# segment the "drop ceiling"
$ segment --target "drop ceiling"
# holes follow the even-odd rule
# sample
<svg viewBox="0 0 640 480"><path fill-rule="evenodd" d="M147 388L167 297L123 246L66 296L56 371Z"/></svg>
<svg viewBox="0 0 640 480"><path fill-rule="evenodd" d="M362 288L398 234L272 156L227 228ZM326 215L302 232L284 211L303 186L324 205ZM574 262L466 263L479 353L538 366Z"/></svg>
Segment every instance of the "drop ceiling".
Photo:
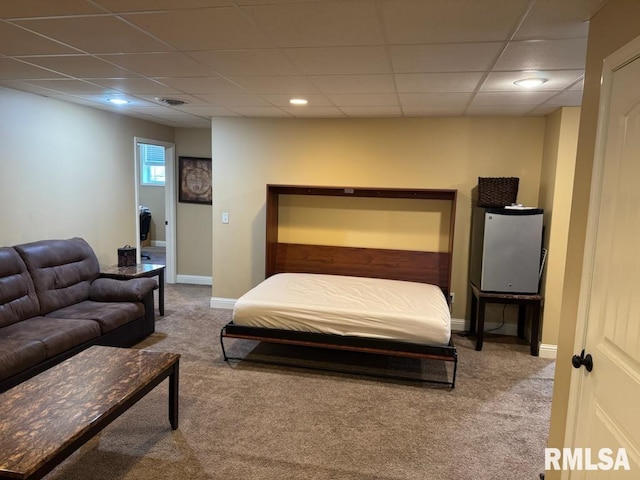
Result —
<svg viewBox="0 0 640 480"><path fill-rule="evenodd" d="M209 127L211 117L358 117L543 116L562 106L580 106L589 20L607 0L1 0L0 5L0 86L128 115L175 127ZM548 80L535 90L518 87L512 82L536 75ZM309 103L305 106L290 105L291 97L305 97ZM129 104L117 107L107 102L111 98L127 99ZM186 101L182 106L163 105L162 98Z"/></svg>

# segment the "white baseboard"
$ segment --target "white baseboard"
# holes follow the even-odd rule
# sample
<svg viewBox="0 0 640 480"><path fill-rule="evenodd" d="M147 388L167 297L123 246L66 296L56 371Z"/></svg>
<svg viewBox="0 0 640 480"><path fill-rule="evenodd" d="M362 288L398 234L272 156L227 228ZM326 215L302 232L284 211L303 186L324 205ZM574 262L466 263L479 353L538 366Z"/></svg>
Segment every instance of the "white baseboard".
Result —
<svg viewBox="0 0 640 480"><path fill-rule="evenodd" d="M452 318L451 321L451 330L454 331L463 331L467 330L466 323L467 323L464 319Z"/></svg>
<svg viewBox="0 0 640 480"><path fill-rule="evenodd" d="M211 297L210 302L210 308L229 309L233 309L236 301L236 299L229 298L215 297Z"/></svg>
<svg viewBox="0 0 640 480"><path fill-rule="evenodd" d="M166 247L166 241L152 240L151 242L151 246L158 247Z"/></svg>
<svg viewBox="0 0 640 480"><path fill-rule="evenodd" d="M506 323L501 328L501 323L493 322L485 322L485 332L490 330L494 330L492 333L507 335L517 335L517 324L510 323ZM464 319L452 318L451 323L451 327L452 331L467 331L469 328L469 322Z"/></svg>
<svg viewBox="0 0 640 480"><path fill-rule="evenodd" d="M212 277L203 276L187 275L182 275L178 274L176 280L177 283L187 284L204 285L212 285Z"/></svg>
<svg viewBox="0 0 640 480"><path fill-rule="evenodd" d="M539 357L556 360L557 350L557 345L547 344L541 344L539 350ZM464 319L451 318L451 327L452 331L464 331L468 330L469 326L468 322ZM517 324L509 323L498 329L491 333L494 333L517 336ZM485 332L499 327L501 323L487 322L485 324Z"/></svg>
<svg viewBox="0 0 640 480"><path fill-rule="evenodd" d="M557 352L557 345L547 344L541 344L540 347L539 352L539 356L543 358L552 359L556 360Z"/></svg>

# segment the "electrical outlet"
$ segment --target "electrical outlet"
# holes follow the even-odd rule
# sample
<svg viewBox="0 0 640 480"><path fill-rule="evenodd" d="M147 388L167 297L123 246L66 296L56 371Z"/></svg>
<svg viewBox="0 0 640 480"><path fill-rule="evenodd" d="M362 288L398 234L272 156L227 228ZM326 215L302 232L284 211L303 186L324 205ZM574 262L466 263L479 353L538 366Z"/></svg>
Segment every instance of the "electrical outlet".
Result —
<svg viewBox="0 0 640 480"><path fill-rule="evenodd" d="M455 302L455 293L450 293L450 304L454 304Z"/></svg>

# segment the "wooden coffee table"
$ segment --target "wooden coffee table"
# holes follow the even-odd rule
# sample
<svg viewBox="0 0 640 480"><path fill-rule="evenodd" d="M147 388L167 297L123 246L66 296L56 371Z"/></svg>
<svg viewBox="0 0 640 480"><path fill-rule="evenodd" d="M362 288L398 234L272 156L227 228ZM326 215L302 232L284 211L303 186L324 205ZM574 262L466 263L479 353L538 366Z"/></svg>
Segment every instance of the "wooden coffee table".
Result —
<svg viewBox="0 0 640 480"><path fill-rule="evenodd" d="M0 479L40 479L72 453L133 405L167 377L169 377L169 419L172 429L178 429L178 406L179 354L99 346L93 346L40 374L22 383L0 395Z"/></svg>

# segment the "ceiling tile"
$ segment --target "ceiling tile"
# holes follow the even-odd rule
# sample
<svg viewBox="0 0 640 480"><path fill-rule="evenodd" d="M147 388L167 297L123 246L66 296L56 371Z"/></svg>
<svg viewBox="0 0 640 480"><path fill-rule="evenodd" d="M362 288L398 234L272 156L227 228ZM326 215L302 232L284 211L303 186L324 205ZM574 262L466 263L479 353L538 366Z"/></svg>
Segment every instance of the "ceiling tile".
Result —
<svg viewBox="0 0 640 480"><path fill-rule="evenodd" d="M244 94L220 94L218 95L199 95L199 97L206 102L216 105L225 107L238 106L258 106L263 107L270 106L268 102L256 95Z"/></svg>
<svg viewBox="0 0 640 480"><path fill-rule="evenodd" d="M578 90L582 92L584 87L584 75L582 75L582 79L574 84L568 89L570 90Z"/></svg>
<svg viewBox="0 0 640 480"><path fill-rule="evenodd" d="M586 39L563 39L561 40L550 40L518 41L510 42L501 58L496 63L495 70L501 71L516 70L524 70L583 69L586 56Z"/></svg>
<svg viewBox="0 0 640 480"><path fill-rule="evenodd" d="M539 105L534 108L525 115L530 116L545 116L550 114L554 112L559 108L558 106L546 105Z"/></svg>
<svg viewBox="0 0 640 480"><path fill-rule="evenodd" d="M307 3L316 2L320 0L234 0L239 6L256 5L270 5L286 3L291 3L289 4L298 3Z"/></svg>
<svg viewBox="0 0 640 480"><path fill-rule="evenodd" d="M393 75L387 74L381 74L379 75L311 75L307 77L318 89L321 93L331 94L354 93L394 93L396 89Z"/></svg>
<svg viewBox="0 0 640 480"><path fill-rule="evenodd" d="M383 74L392 72L391 62L386 47L366 46L364 47L344 47L308 48L288 49L284 50L287 56L303 73L312 75L347 74Z"/></svg>
<svg viewBox="0 0 640 480"><path fill-rule="evenodd" d="M2 93L3 89L2 87L6 87L10 89L22 91L39 95L46 96L55 92L47 88L42 87L28 83L30 81L10 80L0 80L0 93Z"/></svg>
<svg viewBox="0 0 640 480"><path fill-rule="evenodd" d="M41 36L9 23L4 22L0 22L0 54L11 56L22 55L42 55L59 54L78 53L77 50Z"/></svg>
<svg viewBox="0 0 640 480"><path fill-rule="evenodd" d="M111 64L93 56L85 55L75 55L71 56L56 56L34 57L28 57L23 60L26 62L61 73L78 78L128 78L140 76L135 73Z"/></svg>
<svg viewBox="0 0 640 480"><path fill-rule="evenodd" d="M542 103L551 98L554 94L553 92L545 91L529 91L525 92L480 92L476 94L471 105L471 106L490 105L512 105L529 104L527 105Z"/></svg>
<svg viewBox="0 0 640 480"><path fill-rule="evenodd" d="M111 93L120 93L111 89L80 80L70 79L45 79L39 80L31 80L28 82L34 85L64 93L75 95L96 94L107 95Z"/></svg>
<svg viewBox="0 0 640 480"><path fill-rule="evenodd" d="M289 100L293 97L291 95L275 94L268 94L266 95L262 95L263 99L272 104L279 107L292 107ZM332 102L328 100L325 96L321 95L316 95L312 94L310 95L305 95L304 98L309 102L307 106L320 107L330 106L334 106ZM302 109L306 107L301 106Z"/></svg>
<svg viewBox="0 0 640 480"><path fill-rule="evenodd" d="M328 96L329 100L339 107L346 106L398 106L398 96L395 94L333 94Z"/></svg>
<svg viewBox="0 0 640 480"><path fill-rule="evenodd" d="M384 40L377 13L375 3L367 0L332 0L293 4L287 3L243 8L269 35L281 47L310 47L384 44Z"/></svg>
<svg viewBox="0 0 640 480"><path fill-rule="evenodd" d="M584 72L581 70L568 70L566 71L538 71L494 72L489 74L480 91L511 91L524 92L529 91L525 88L514 84L515 81L531 77L539 77L546 78L547 82L535 88L536 91L555 90L561 90L565 88L582 77Z"/></svg>
<svg viewBox="0 0 640 480"><path fill-rule="evenodd" d="M420 93L443 92L473 92L482 78L482 73L426 73L422 74L399 74L395 75L398 91L402 93Z"/></svg>
<svg viewBox="0 0 640 480"><path fill-rule="evenodd" d="M469 93L413 93L411 94L403 93L398 96L403 107L406 106L459 106L466 105L471 101L473 94Z"/></svg>
<svg viewBox="0 0 640 480"><path fill-rule="evenodd" d="M343 106L339 108L349 117L398 117L402 116L402 109L398 106L349 106L347 107Z"/></svg>
<svg viewBox="0 0 640 480"><path fill-rule="evenodd" d="M465 106L403 106L402 109L404 115L410 117L457 117L462 116L465 112Z"/></svg>
<svg viewBox="0 0 640 480"><path fill-rule="evenodd" d="M560 93L545 101L545 105L566 106L580 106L582 101L582 91L573 90L569 90Z"/></svg>
<svg viewBox="0 0 640 480"><path fill-rule="evenodd" d="M66 17L26 20L21 20L16 23L45 36L56 39L64 43L89 53L95 54L118 53L131 53L152 51L157 52L170 51L174 49L114 16L94 16L92 17Z"/></svg>
<svg viewBox="0 0 640 480"><path fill-rule="evenodd" d="M0 57L0 70L1 74L0 79L32 79L55 78L63 78L63 76L59 74L21 61L8 58L4 58Z"/></svg>
<svg viewBox="0 0 640 480"><path fill-rule="evenodd" d="M488 6L486 1L470 0L434 0L430 1L418 0L382 0L381 5L381 14L388 39L391 44L405 44L467 42L505 41L527 7L528 0L494 0Z"/></svg>
<svg viewBox="0 0 640 480"><path fill-rule="evenodd" d="M291 115L284 110L274 106L235 106L233 107L229 107L228 109L240 115L251 117L287 117Z"/></svg>
<svg viewBox="0 0 640 480"><path fill-rule="evenodd" d="M536 0L533 7L516 33L514 38L518 40L525 39L581 38L587 38L590 16L606 2L602 0Z"/></svg>
<svg viewBox="0 0 640 480"><path fill-rule="evenodd" d="M253 49L249 50L214 51L200 52L192 52L191 55L200 62L206 65L219 74L226 76L246 76L250 75L254 76L275 75L295 75L300 73L285 56L283 53L275 49Z"/></svg>
<svg viewBox="0 0 640 480"><path fill-rule="evenodd" d="M314 86L308 78L303 76L230 76L228 80L251 92L259 94L287 94L291 95L300 94L310 94L319 93L318 89Z"/></svg>
<svg viewBox="0 0 640 480"><path fill-rule="evenodd" d="M232 93L236 94L247 93L247 90L227 79L220 77L198 77L170 78L160 77L157 80L177 90L194 94L209 94Z"/></svg>
<svg viewBox="0 0 640 480"><path fill-rule="evenodd" d="M413 45L391 46L390 52L394 73L446 72L462 72L483 71L491 67L502 48L503 43L487 43L442 44L438 45Z"/></svg>
<svg viewBox="0 0 640 480"><path fill-rule="evenodd" d="M102 9L88 1L84 0L4 0L0 2L0 18L8 19L9 18L54 16L81 15L103 13Z"/></svg>
<svg viewBox="0 0 640 480"><path fill-rule="evenodd" d="M110 79L95 79L91 82L123 93L134 94L149 94L160 95L175 94L180 93L175 89L167 86L159 82L145 78L112 78Z"/></svg>
<svg viewBox="0 0 640 480"><path fill-rule="evenodd" d="M506 115L527 116L546 114L559 106L580 105L583 84L587 24L582 21L593 16L607 0L180 0L0 0L0 85L174 126L210 125L210 116L290 116L294 117ZM537 90L523 90L512 82L537 73L549 80ZM138 111L105 104L107 94L129 98ZM180 109L159 104L156 97L183 99L190 103ZM312 103L304 108L289 106L288 100L293 95L307 97Z"/></svg>
<svg viewBox="0 0 640 480"><path fill-rule="evenodd" d="M291 115L302 118L316 118L321 117L334 118L345 117L345 114L341 110L336 107L324 107L302 106L300 107L283 107L282 109Z"/></svg>
<svg viewBox="0 0 640 480"><path fill-rule="evenodd" d="M99 94L88 92L75 97L83 100L85 104L96 104L104 106L104 108L121 113L135 110L137 108L143 107L150 108L158 105L147 100L137 97L115 93L106 93L108 94L100 93ZM110 98L120 98L125 99L131 103L124 105L115 105L107 101Z"/></svg>
<svg viewBox="0 0 640 480"><path fill-rule="evenodd" d="M238 116L238 114L231 111L222 107L210 105L186 105L179 107L179 110L192 114L196 115L212 117L219 116Z"/></svg>
<svg viewBox="0 0 640 480"><path fill-rule="evenodd" d="M189 95L178 93L179 94L173 93L169 95L164 95L161 97L167 97L176 100L180 100L186 103L184 105L206 105L209 103L204 100L196 96ZM168 106L162 105L156 95L142 94L137 94L138 97L148 102L157 108L161 109L164 108L172 109L178 107L172 106ZM183 105L181 108L185 106Z"/></svg>
<svg viewBox="0 0 640 480"><path fill-rule="evenodd" d="M468 107L466 111L466 115L477 116L520 116L527 115L537 105L533 104L512 104L508 105L476 105Z"/></svg>
<svg viewBox="0 0 640 480"><path fill-rule="evenodd" d="M234 6L234 0L182 0L178 1L174 0L94 0L95 3L100 5L109 11L118 13L133 12L145 12L171 10L201 8L227 6Z"/></svg>
<svg viewBox="0 0 640 480"><path fill-rule="evenodd" d="M103 55L99 57L104 60L145 76L152 77L187 77L210 76L215 74L212 69L198 62L184 53L172 52L168 53L127 54L115 55Z"/></svg>
<svg viewBox="0 0 640 480"><path fill-rule="evenodd" d="M154 13L126 14L124 18L160 39L180 50L190 51L216 49L257 48L263 48L272 46L269 39L262 30L258 27L237 8L222 8L212 8L190 9Z"/></svg>

